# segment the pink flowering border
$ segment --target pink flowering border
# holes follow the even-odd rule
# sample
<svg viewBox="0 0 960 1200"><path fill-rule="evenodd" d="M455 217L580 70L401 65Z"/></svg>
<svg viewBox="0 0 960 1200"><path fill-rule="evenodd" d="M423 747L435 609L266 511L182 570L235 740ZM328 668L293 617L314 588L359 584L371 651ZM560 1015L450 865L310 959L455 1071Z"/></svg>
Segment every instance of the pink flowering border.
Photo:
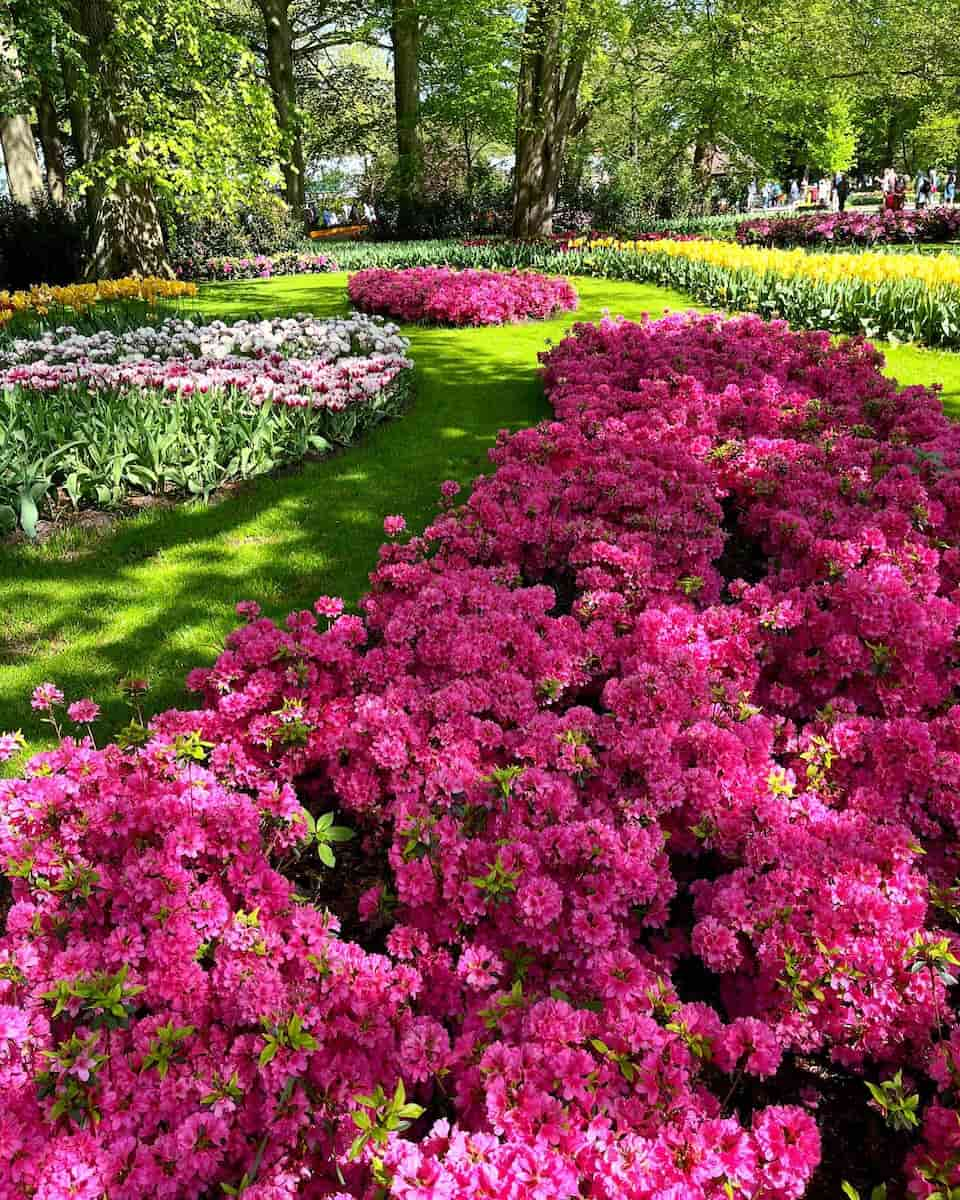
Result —
<svg viewBox="0 0 960 1200"><path fill-rule="evenodd" d="M502 438L466 502L449 480L438 519L419 537L395 513L361 617L330 596L276 626L250 601L215 666L191 673L205 707L141 721L142 680L125 685L136 715L117 748L80 736L96 707L77 701L66 712L79 731L0 789L0 848L14 892L0 951L1 1193L202 1197L225 1185L262 1197L369 1197L377 1186L398 1200L473 1200L480 1194L627 1200L801 1197L842 1111L902 1154L910 1196L960 1184L956 1099L960 1037L954 998L960 774L960 655L960 437L931 389L896 389L871 346L746 318L680 315L656 323L581 325L543 360L555 420ZM335 808L387 862L359 909L380 952L337 936L338 922L295 890ZM33 700L58 726L64 693L44 683Z"/></svg>
<svg viewBox="0 0 960 1200"><path fill-rule="evenodd" d="M569 281L526 271L455 270L447 267L426 267L400 270L374 268L358 271L348 281L349 300L361 311L389 316L405 322L458 326L502 325L549 317L559 312L571 311L577 307L577 294Z"/></svg>

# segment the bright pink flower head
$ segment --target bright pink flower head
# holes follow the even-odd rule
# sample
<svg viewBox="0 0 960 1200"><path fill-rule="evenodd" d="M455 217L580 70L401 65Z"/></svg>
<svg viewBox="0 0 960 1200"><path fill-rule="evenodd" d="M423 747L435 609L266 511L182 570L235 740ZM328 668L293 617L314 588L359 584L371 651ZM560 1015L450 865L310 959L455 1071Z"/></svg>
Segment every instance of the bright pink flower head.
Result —
<svg viewBox="0 0 960 1200"><path fill-rule="evenodd" d="M96 720L100 713L100 707L92 699L81 699L70 704L67 711L71 720L78 723L88 723Z"/></svg>
<svg viewBox="0 0 960 1200"><path fill-rule="evenodd" d="M316 600L314 604L314 610L318 615L333 619L339 616L344 610L344 601L338 597L334 597L323 595Z"/></svg>
<svg viewBox="0 0 960 1200"><path fill-rule="evenodd" d="M261 608L257 602L250 600L237 602L235 609L237 615L248 621L256 620L260 616Z"/></svg>
<svg viewBox="0 0 960 1200"><path fill-rule="evenodd" d="M389 537L397 536L403 532L406 528L406 519L401 515L389 515L384 519L383 526L385 532Z"/></svg>
<svg viewBox="0 0 960 1200"><path fill-rule="evenodd" d="M22 749L26 744L20 731L14 732L0 733L0 762L6 762Z"/></svg>
<svg viewBox="0 0 960 1200"><path fill-rule="evenodd" d="M451 500L457 496L461 490L461 486L456 480L446 480L441 485L441 493L444 498Z"/></svg>
<svg viewBox="0 0 960 1200"><path fill-rule="evenodd" d="M32 695L31 705L34 710L41 711L50 711L53 706L62 704L64 697L63 692L51 682L45 682L36 687Z"/></svg>

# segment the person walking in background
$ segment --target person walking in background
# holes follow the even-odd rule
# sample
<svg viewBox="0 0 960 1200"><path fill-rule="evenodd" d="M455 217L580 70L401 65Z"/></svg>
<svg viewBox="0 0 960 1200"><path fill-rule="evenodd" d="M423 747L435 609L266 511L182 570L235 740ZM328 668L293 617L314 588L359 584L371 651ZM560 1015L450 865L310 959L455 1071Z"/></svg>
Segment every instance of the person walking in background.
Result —
<svg viewBox="0 0 960 1200"><path fill-rule="evenodd" d="M835 188L837 197L837 207L839 212L844 212L847 198L850 191L850 185L846 174L840 173L837 177Z"/></svg>
<svg viewBox="0 0 960 1200"><path fill-rule="evenodd" d="M915 205L917 209L926 208L929 196L930 182L925 172L921 169L916 176L915 185Z"/></svg>
<svg viewBox="0 0 960 1200"><path fill-rule="evenodd" d="M834 206L835 198L833 191L832 180L827 177L823 177L820 181L819 189L820 197L820 203L831 210Z"/></svg>
<svg viewBox="0 0 960 1200"><path fill-rule="evenodd" d="M955 202L957 175L955 170L952 169L947 172L944 190L944 199L945 203L952 206Z"/></svg>
<svg viewBox="0 0 960 1200"><path fill-rule="evenodd" d="M896 180L893 196L893 211L900 211L904 209L905 205L908 180L906 176L898 176Z"/></svg>
<svg viewBox="0 0 960 1200"><path fill-rule="evenodd" d="M888 210L893 209L893 202L892 198L896 190L897 176L892 166L888 166L883 172L881 184L881 188L884 198L883 203L883 207Z"/></svg>
<svg viewBox="0 0 960 1200"><path fill-rule="evenodd" d="M800 195L800 187L798 181L795 179L791 179L789 187L789 203L791 208L795 208L799 201Z"/></svg>

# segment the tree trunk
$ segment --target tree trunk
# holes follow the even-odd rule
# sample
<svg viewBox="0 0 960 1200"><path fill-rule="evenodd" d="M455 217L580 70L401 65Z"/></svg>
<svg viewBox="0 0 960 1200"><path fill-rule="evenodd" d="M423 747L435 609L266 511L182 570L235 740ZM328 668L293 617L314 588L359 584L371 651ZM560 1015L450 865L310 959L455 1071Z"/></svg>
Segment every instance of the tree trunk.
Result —
<svg viewBox="0 0 960 1200"><path fill-rule="evenodd" d="M302 218L305 204L305 177L303 145L293 63L293 36L289 16L290 0L257 0L265 25L268 71L278 126L284 139L284 154L283 169L286 201L296 214Z"/></svg>
<svg viewBox="0 0 960 1200"><path fill-rule="evenodd" d="M77 162L82 166L90 162L94 156L88 97L83 95L76 67L68 58L61 56L60 62L66 100L71 142Z"/></svg>
<svg viewBox="0 0 960 1200"><path fill-rule="evenodd" d="M112 183L101 182L94 186L90 203L93 214L89 256L84 273L88 279L115 277L133 273L173 277L166 253L158 209L150 182L128 175L122 175ZM94 82L94 92L90 99L88 118L89 126L85 135L86 153L94 155L92 162L126 146L130 132L116 110L121 87L109 45L115 28L111 0L75 0L72 10L76 30L83 38L87 68Z"/></svg>
<svg viewBox="0 0 960 1200"><path fill-rule="evenodd" d="M167 258L158 209L152 191L148 185L123 180L111 188L98 190L96 214L91 239L91 247L85 269L86 278L92 280L123 277L131 274L148 275L172 278L173 272Z"/></svg>
<svg viewBox="0 0 960 1200"><path fill-rule="evenodd" d="M44 82L37 103L39 135L44 157L47 185L50 196L58 204L63 205L66 201L66 174L63 149L56 109L48 87Z"/></svg>
<svg viewBox="0 0 960 1200"><path fill-rule="evenodd" d="M0 116L0 135L11 197L20 203L30 204L37 193L43 191L43 182L31 125L25 115Z"/></svg>
<svg viewBox="0 0 960 1200"><path fill-rule="evenodd" d="M412 228L421 182L421 152L419 138L420 46L420 28L417 0L393 0L392 9L391 38L394 62L394 82L398 161L396 174L399 191L399 223L401 232Z"/></svg>
<svg viewBox="0 0 960 1200"><path fill-rule="evenodd" d="M11 197L21 203L30 204L35 194L43 190L43 181L33 133L28 117L22 113L7 113L0 116L0 135ZM0 35L0 69L8 80L15 85L19 83L20 75L16 48L9 35Z"/></svg>
<svg viewBox="0 0 960 1200"><path fill-rule="evenodd" d="M514 193L513 233L518 239L550 235L566 143L571 133L586 125L576 117L578 94L589 47L589 39L583 32L577 37L564 66L561 46L566 0L532 0L528 10L523 40L518 91L518 112Z"/></svg>

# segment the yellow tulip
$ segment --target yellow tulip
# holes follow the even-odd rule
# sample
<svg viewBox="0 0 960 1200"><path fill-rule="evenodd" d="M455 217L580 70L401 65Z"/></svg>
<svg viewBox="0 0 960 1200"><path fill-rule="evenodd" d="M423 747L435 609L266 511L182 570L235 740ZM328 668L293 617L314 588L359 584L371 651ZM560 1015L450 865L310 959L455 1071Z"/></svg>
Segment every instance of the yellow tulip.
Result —
<svg viewBox="0 0 960 1200"><path fill-rule="evenodd" d="M14 292L0 291L0 323L10 320L16 312L31 311L43 316L52 308L70 309L81 314L98 303L120 300L142 300L151 305L162 299L175 299L197 296L197 287L193 283L150 277L129 277L121 279L100 281L96 283L61 286L35 285L27 290Z"/></svg>
<svg viewBox="0 0 960 1200"><path fill-rule="evenodd" d="M570 244L574 247L640 254L658 254L698 261L729 270L746 270L761 274L772 273L786 277L802 277L827 283L853 279L872 285L901 281L918 281L930 288L960 287L960 256L944 252L934 255L866 252L808 253L801 249L785 250L739 245L735 243L711 241L637 241L602 238L587 243L583 238Z"/></svg>

